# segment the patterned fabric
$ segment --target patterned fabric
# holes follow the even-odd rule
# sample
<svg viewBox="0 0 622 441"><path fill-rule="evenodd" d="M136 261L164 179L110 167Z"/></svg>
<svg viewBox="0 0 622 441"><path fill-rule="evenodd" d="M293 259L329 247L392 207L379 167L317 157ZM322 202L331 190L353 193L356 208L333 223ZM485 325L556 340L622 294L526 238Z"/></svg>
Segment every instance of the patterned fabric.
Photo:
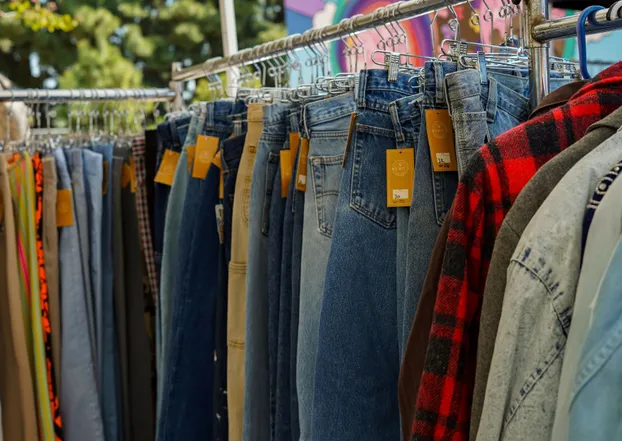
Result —
<svg viewBox="0 0 622 441"><path fill-rule="evenodd" d="M35 193L36 197L35 204L36 245L39 279L40 302L42 315L41 315L46 363L48 374L48 388L50 396L50 403L54 425L55 439L59 441L63 439L62 424L62 419L60 413L59 402L55 380L55 371L53 362L52 341L52 332L50 320L48 289L43 248L43 224L42 220L43 206L43 165L40 153L36 153L32 159L35 182Z"/></svg>
<svg viewBox="0 0 622 441"><path fill-rule="evenodd" d="M42 301L40 289L40 276L37 255L35 216L35 200L34 177L30 155L25 151L22 156L16 154L12 159L10 171L10 180L13 203L16 208L18 262L23 305L29 315L26 332L29 337L29 353L33 367L35 392L38 413L40 437L41 441L52 441L59 439L56 434L52 413L51 399L57 396L49 390L49 385L53 380L47 364L42 315ZM56 401L56 410L59 403Z"/></svg>
<svg viewBox="0 0 622 441"><path fill-rule="evenodd" d="M582 250L585 251L585 247L589 230L596 211L606 193L622 170L622 160L612 167L612 168L598 183L592 197L588 203L584 218L582 238Z"/></svg>
<svg viewBox="0 0 622 441"><path fill-rule="evenodd" d="M435 307L435 311L418 395L411 439L418 441L443 440L466 441L468 437L475 369L478 332L483 290L496 236L505 216L523 187L542 165L583 136L590 125L604 117L622 105L622 63L618 63L603 72L584 87L565 105L508 131L480 149L473 157L458 186Z"/></svg>
<svg viewBox="0 0 622 441"><path fill-rule="evenodd" d="M135 137L132 142L132 147L136 185L136 204L140 237L149 281L149 285L153 298L155 304L157 304L158 290L158 281L155 263L153 241L151 233L147 192L146 172L145 163L145 137Z"/></svg>

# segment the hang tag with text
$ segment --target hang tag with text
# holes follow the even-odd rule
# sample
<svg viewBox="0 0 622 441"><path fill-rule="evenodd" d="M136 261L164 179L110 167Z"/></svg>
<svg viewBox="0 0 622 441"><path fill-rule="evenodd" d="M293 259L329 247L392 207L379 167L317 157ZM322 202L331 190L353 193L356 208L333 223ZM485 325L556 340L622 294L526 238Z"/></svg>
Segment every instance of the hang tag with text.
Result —
<svg viewBox="0 0 622 441"><path fill-rule="evenodd" d="M103 161L103 170L102 189L102 193L104 196L107 195L109 183L109 165L108 161Z"/></svg>
<svg viewBox="0 0 622 441"><path fill-rule="evenodd" d="M160 166L154 180L157 183L164 184L172 187L173 182L178 161L180 157L180 153L166 148Z"/></svg>
<svg viewBox="0 0 622 441"><path fill-rule="evenodd" d="M350 144L352 140L352 136L354 131L356 122L357 114L356 112L353 112L350 119L349 129L346 142L346 146L344 151L344 155L342 164L342 168L344 168L345 167L347 155Z"/></svg>
<svg viewBox="0 0 622 441"><path fill-rule="evenodd" d="M218 204L216 205L215 206L215 213L217 222L217 226L219 238L219 242L220 244L224 244L224 208L223 204Z"/></svg>
<svg viewBox="0 0 622 441"><path fill-rule="evenodd" d="M72 191L69 189L59 189L57 192L56 213L56 217L57 227L68 227L74 225L73 208Z"/></svg>
<svg viewBox="0 0 622 441"><path fill-rule="evenodd" d="M426 110L426 128L433 168L434 172L444 172L457 171L457 165L454 140L451 118L447 109L433 110Z"/></svg>
<svg viewBox="0 0 622 441"><path fill-rule="evenodd" d="M197 139L192 177L200 179L205 179L215 154L216 154L220 140L218 137L214 137L202 135L199 135Z"/></svg>
<svg viewBox="0 0 622 441"><path fill-rule="evenodd" d="M136 167L134 157L130 157L130 178L131 192L134 193L136 192L136 187L137 183L136 182Z"/></svg>
<svg viewBox="0 0 622 441"><path fill-rule="evenodd" d="M196 149L196 146L188 146L186 149L187 156L188 172L191 173L193 167Z"/></svg>
<svg viewBox="0 0 622 441"><path fill-rule="evenodd" d="M405 149L396 149L386 150L387 202L387 207L410 207L412 200L412 194L414 183L414 148L407 148Z"/></svg>
<svg viewBox="0 0 622 441"><path fill-rule="evenodd" d="M298 132L291 132L293 133L289 133L289 143L291 154L291 159L292 169L294 168L298 150L300 142L300 133Z"/></svg>
<svg viewBox="0 0 622 441"><path fill-rule="evenodd" d="M129 164L125 163L123 164L122 175L122 188L126 188L130 183L131 179L131 168Z"/></svg>
<svg viewBox="0 0 622 441"><path fill-rule="evenodd" d="M297 166L296 185L296 189L300 191L305 192L306 190L307 174L307 160L309 149L309 139L303 138L300 143L300 151L299 158Z"/></svg>
<svg viewBox="0 0 622 441"><path fill-rule="evenodd" d="M280 160L281 182L281 198L287 198L291 179L292 173L292 162L291 158L292 154L291 150L280 150Z"/></svg>

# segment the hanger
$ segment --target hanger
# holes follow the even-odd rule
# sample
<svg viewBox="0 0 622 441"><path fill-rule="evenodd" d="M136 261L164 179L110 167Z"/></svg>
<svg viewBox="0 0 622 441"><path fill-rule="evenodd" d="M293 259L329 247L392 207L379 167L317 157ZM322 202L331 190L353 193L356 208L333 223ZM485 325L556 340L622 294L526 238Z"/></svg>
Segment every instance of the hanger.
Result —
<svg viewBox="0 0 622 441"><path fill-rule="evenodd" d="M578 52L579 56L579 67L581 75L583 79L591 79L587 66L587 53L586 30L586 20L595 27L599 29L613 29L619 27L611 24L601 24L595 19L594 15L596 12L605 8L601 6L589 6L580 13L576 27ZM615 13L617 18L620 11L620 1L611 6L616 6Z"/></svg>

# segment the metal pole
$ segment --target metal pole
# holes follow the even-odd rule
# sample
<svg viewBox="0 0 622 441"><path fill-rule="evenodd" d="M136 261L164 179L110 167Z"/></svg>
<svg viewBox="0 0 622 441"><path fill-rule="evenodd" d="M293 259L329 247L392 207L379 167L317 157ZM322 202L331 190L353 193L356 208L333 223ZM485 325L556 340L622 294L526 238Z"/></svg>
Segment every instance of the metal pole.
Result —
<svg viewBox="0 0 622 441"><path fill-rule="evenodd" d="M572 37L576 36L576 26L579 15L566 16L561 18L541 22L535 25L532 33L535 40L540 41L547 41ZM607 9L595 12L594 17L599 24L607 24L616 25L622 28L622 19L620 18L610 21L606 20ZM595 27L588 22L586 29L586 33L590 34L597 33L602 33L604 29Z"/></svg>
<svg viewBox="0 0 622 441"><path fill-rule="evenodd" d="M534 109L544 97L548 94L550 89L549 76L549 43L539 41L534 38L533 31L537 25L548 20L548 4L547 0L529 0L526 5L525 10L525 25L527 30L525 46L529 52L530 64L530 95L531 108Z"/></svg>
<svg viewBox="0 0 622 441"><path fill-rule="evenodd" d="M226 57L238 52L238 43L236 23L235 12L235 8L233 0L219 0L221 28L223 47L223 55ZM234 72L233 69L227 70L227 86L233 85ZM231 93L235 94L235 90Z"/></svg>
<svg viewBox="0 0 622 441"><path fill-rule="evenodd" d="M299 49L306 46L310 43L319 41L328 42L347 36L352 33L356 33L379 26L385 23L393 22L411 18L451 6L465 3L467 0L411 0L394 3L378 9L372 13L353 17L346 26L342 23L334 24L305 32L303 35L294 35L257 46L217 59L211 59L203 63L186 68L173 74L173 81L187 81L200 78L209 73L217 73L227 71L233 66L239 66L266 58L284 54L289 50Z"/></svg>
<svg viewBox="0 0 622 441"><path fill-rule="evenodd" d="M141 89L137 88L131 89L112 89L33 89L11 90L0 90L0 102L6 102L17 101L33 103L34 102L66 102L89 101L146 101L169 102L176 98L176 93L169 89Z"/></svg>
<svg viewBox="0 0 622 441"><path fill-rule="evenodd" d="M175 81L174 79L176 72L180 71L182 67L182 62L173 62L172 65L171 77L173 81L169 82L169 88L175 93L175 97L173 101L173 108L177 111L182 109L183 105L183 82Z"/></svg>

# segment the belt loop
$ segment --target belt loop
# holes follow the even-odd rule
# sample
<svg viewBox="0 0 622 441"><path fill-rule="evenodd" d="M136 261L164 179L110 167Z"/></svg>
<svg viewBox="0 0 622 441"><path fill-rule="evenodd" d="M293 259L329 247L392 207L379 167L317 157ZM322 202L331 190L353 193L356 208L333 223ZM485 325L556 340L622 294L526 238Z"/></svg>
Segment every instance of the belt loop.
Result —
<svg viewBox="0 0 622 441"><path fill-rule="evenodd" d="M391 116L396 136L396 140L400 142L405 142L405 137L402 128L400 120L396 102L389 103L389 112Z"/></svg>
<svg viewBox="0 0 622 441"><path fill-rule="evenodd" d="M448 88L447 77L446 75L443 80L445 99L448 111L450 118L452 115L452 111L451 100Z"/></svg>
<svg viewBox="0 0 622 441"><path fill-rule="evenodd" d="M444 72L443 65L441 62L435 61L433 66L434 66L435 81L436 97L436 103L440 104L445 103L444 82L445 77Z"/></svg>
<svg viewBox="0 0 622 441"><path fill-rule="evenodd" d="M360 80L358 86L358 92L357 107L360 108L365 108L365 97L366 91L367 75L367 71L362 71L359 75Z"/></svg>
<svg viewBox="0 0 622 441"><path fill-rule="evenodd" d="M301 118L302 122L302 128L304 132L304 137L308 139L309 139L308 122L308 106L306 103L302 108Z"/></svg>
<svg viewBox="0 0 622 441"><path fill-rule="evenodd" d="M497 111L498 91L498 85L496 79L490 76L488 87L488 97L486 106L487 120L490 124L495 121Z"/></svg>
<svg viewBox="0 0 622 441"><path fill-rule="evenodd" d="M215 103L213 102L209 102L206 106L206 114L204 127L205 131L210 131L214 130L214 109Z"/></svg>

